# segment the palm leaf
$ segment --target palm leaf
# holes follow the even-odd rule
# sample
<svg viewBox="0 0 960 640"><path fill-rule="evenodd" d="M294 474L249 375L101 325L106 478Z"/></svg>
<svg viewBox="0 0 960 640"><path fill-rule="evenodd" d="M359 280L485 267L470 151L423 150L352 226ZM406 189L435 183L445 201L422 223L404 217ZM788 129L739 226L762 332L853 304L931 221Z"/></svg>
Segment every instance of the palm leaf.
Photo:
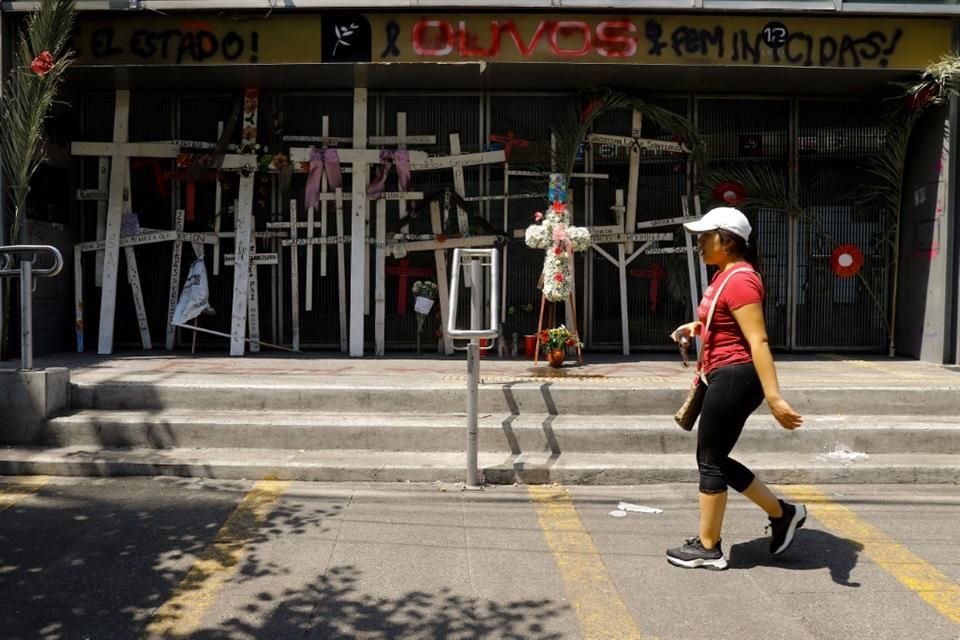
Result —
<svg viewBox="0 0 960 640"><path fill-rule="evenodd" d="M0 114L4 134L0 140L0 156L12 206L11 240L16 242L21 228L30 181L43 159L44 125L62 82L64 73L73 60L73 53L67 49L68 38L73 28L75 13L75 0L41 0L37 10L29 16L14 48L10 73L6 80ZM34 73L31 66L33 59L42 52L49 52L54 61L53 67L43 76Z"/></svg>
<svg viewBox="0 0 960 640"><path fill-rule="evenodd" d="M690 151L692 160L698 168L703 165L705 157L704 146L692 123L686 118L667 109L649 103L638 97L628 95L612 89L600 89L585 92L564 122L557 126L555 131L554 164L568 180L574 169L578 150L601 115L617 110L637 110L647 120L674 134Z"/></svg>

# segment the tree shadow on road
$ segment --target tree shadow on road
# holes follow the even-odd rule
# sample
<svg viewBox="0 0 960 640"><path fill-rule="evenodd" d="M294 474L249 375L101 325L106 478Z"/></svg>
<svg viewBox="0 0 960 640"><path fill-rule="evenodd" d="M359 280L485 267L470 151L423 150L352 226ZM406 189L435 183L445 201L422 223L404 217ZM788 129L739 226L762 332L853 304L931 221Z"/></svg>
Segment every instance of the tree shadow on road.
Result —
<svg viewBox="0 0 960 640"><path fill-rule="evenodd" d="M276 594L266 591L258 594L257 601L246 606L250 619L231 618L220 623L216 629L201 630L191 635L194 640L232 640L238 638L304 638L325 640L367 638L433 638L442 639L491 637L506 639L560 640L564 635L548 629L550 621L570 609L549 599L498 601L460 595L445 587L435 592L411 591L392 597L372 595L358 588L362 575L355 566L345 565L331 568L301 589L284 589Z"/></svg>
<svg viewBox="0 0 960 640"><path fill-rule="evenodd" d="M798 532L791 548L782 555L774 556L769 552L770 538L765 537L732 546L729 555L729 569L748 569L759 566L777 567L790 570L805 570L828 569L834 582L842 586L859 587L860 583L851 581L850 576L858 561L864 545L853 540L838 537L826 532L814 529L803 529Z"/></svg>

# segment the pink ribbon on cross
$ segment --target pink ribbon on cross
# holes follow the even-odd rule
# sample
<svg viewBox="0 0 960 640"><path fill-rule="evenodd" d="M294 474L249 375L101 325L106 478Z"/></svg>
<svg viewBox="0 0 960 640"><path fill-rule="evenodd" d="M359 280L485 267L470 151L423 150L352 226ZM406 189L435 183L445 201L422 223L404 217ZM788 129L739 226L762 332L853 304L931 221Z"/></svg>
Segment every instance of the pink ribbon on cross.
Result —
<svg viewBox="0 0 960 640"><path fill-rule="evenodd" d="M391 168L396 167L400 192L409 191L411 176L408 150L398 149L400 150L380 150L380 165L375 177L368 187L368 198L377 200L382 194Z"/></svg>
<svg viewBox="0 0 960 640"><path fill-rule="evenodd" d="M319 204L319 197L323 173L327 175L329 187L334 190L342 186L342 177L338 153L335 148L325 147L321 149L313 148L310 156L308 177L306 185L305 204L307 208L316 208Z"/></svg>

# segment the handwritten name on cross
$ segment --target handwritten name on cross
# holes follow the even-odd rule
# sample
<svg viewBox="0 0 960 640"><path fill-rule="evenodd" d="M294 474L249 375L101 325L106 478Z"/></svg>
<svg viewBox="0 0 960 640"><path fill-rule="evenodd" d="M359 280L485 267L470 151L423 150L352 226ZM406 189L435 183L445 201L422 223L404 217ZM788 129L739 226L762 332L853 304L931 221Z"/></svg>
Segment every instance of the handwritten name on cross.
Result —
<svg viewBox="0 0 960 640"><path fill-rule="evenodd" d="M628 148L630 153L630 160L628 176L628 191L624 222L624 230L631 234L636 230L640 157L641 150L649 150L673 153L689 153L689 149L680 143L641 138L642 114L635 109L632 115L631 136L623 136L594 133L587 136L588 143L595 144L609 145ZM626 249L627 254L633 252L633 242L627 242Z"/></svg>

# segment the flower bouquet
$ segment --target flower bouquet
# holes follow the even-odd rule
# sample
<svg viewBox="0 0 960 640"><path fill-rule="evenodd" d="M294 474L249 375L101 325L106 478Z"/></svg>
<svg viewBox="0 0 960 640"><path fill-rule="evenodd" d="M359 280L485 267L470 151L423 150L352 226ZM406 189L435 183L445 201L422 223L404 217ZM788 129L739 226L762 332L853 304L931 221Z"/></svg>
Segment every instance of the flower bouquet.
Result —
<svg viewBox="0 0 960 640"><path fill-rule="evenodd" d="M551 367L558 367L562 365L566 352L567 347L583 347L577 336L563 325L560 326L548 329L542 330L539 337L540 347L546 356Z"/></svg>
<svg viewBox="0 0 960 640"><path fill-rule="evenodd" d="M420 352L420 340L424 324L427 317L433 309L438 296L438 288L437 284L429 280L423 281L417 281L413 282L412 291L415 297L415 305L414 309L417 315L417 351Z"/></svg>

